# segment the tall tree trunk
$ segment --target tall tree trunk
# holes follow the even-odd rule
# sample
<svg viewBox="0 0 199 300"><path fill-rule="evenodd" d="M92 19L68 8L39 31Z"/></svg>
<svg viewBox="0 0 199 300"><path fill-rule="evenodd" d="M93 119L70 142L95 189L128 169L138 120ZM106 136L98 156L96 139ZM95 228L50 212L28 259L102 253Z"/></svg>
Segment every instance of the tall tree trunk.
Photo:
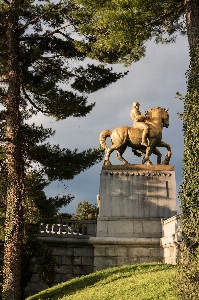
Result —
<svg viewBox="0 0 199 300"><path fill-rule="evenodd" d="M194 47L195 48L199 51L199 1L197 0L186 0L186 20L187 30L188 40L190 48Z"/></svg>
<svg viewBox="0 0 199 300"><path fill-rule="evenodd" d="M186 0L186 12L187 30L190 54L190 66L187 73L188 79L187 94L185 98L184 109L184 120L183 124L184 134L184 163L183 170L184 178L180 195L182 206L182 214L183 220L182 225L183 237L183 241L181 245L182 258L181 270L180 299L199 299L199 0Z"/></svg>
<svg viewBox="0 0 199 300"><path fill-rule="evenodd" d="M19 61L18 22L17 11L15 7L16 5L14 1L10 5L10 9L8 15L7 40L8 56L8 96L6 102L7 113L6 128L7 150L8 185L7 198L7 205L5 227L5 231L4 266L4 279L2 296L4 300L20 300L21 298L20 284L21 276L21 247L23 239L23 205L24 183L24 176L23 163L22 148L21 125L21 120L19 108L20 100L20 82Z"/></svg>

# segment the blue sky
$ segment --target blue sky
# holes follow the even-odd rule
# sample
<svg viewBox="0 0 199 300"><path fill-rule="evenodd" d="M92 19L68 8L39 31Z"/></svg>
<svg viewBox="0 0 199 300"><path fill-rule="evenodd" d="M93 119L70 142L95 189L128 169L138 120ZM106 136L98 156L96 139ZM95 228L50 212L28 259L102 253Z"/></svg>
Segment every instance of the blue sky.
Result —
<svg viewBox="0 0 199 300"><path fill-rule="evenodd" d="M42 123L45 127L51 127L56 130L55 136L51 138L50 143L58 144L62 147L73 149L76 148L80 151L90 148L99 148L99 134L104 129L108 129L112 130L116 127L124 125L131 126L130 110L134 101L139 101L142 114L147 110L155 106L169 108L170 120L170 125L168 129L164 128L163 133L163 140L171 145L173 154L170 163L175 168L177 185L177 192L182 181L182 169L183 139L182 122L178 117L177 113L183 112L183 102L175 97L177 91L184 95L186 92L186 78L185 73L189 66L189 58L187 38L179 36L176 43L168 45L157 45L152 41L147 43L147 47L146 56L138 62L133 64L129 68L125 68L120 65L113 66L116 71L124 71L129 70L129 74L124 78L111 85L107 88L92 94L88 97L89 102L96 102L96 105L91 113L85 118L69 118L66 120L57 122L52 119L46 118L40 115L33 121L39 125ZM77 176L72 180L61 183L55 182L47 189L47 195L52 196L63 193L74 195L75 197L71 204L62 209L63 212L75 212L76 206L80 201L87 200L91 203L96 203L96 197L99 192L99 182L102 163L100 163ZM131 164L137 164L141 163L141 158L134 156L130 150L125 152L124 156ZM115 157L115 151L111 156L111 160L112 164L121 164ZM165 155L167 150L161 147L160 151ZM157 160L152 157L153 164Z"/></svg>

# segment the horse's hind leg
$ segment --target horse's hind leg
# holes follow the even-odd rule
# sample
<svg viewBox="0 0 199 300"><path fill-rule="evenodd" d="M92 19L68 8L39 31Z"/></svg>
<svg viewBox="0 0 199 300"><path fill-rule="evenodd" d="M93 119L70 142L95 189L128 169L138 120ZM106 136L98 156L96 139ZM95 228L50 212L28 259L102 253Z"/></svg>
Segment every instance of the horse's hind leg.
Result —
<svg viewBox="0 0 199 300"><path fill-rule="evenodd" d="M110 147L106 149L106 155L104 159L104 165L111 165L111 163L109 159L111 154L111 153L115 150L110 148L112 147Z"/></svg>
<svg viewBox="0 0 199 300"><path fill-rule="evenodd" d="M104 164L107 165L111 165L111 163L109 159L111 154L114 150L116 150L120 147L122 146L117 144L112 144L112 146L110 146L110 147L106 149L106 155L104 160Z"/></svg>
<svg viewBox="0 0 199 300"><path fill-rule="evenodd" d="M124 156L122 156L125 151L127 147L128 146L124 146L122 147L117 150L116 157L124 164L130 164L122 157Z"/></svg>

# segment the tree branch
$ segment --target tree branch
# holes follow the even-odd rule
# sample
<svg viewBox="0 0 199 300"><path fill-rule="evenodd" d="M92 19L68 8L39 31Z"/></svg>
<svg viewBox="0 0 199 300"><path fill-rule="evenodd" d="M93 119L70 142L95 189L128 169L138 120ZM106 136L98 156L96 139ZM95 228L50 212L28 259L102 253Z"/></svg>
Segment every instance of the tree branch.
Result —
<svg viewBox="0 0 199 300"><path fill-rule="evenodd" d="M60 31L60 30L65 28L71 25L69 24L65 24L67 25L64 25L51 32L45 34L32 37L26 37L20 38L20 41L31 40L36 40L46 38L53 35L54 33L58 33L62 34Z"/></svg>
<svg viewBox="0 0 199 300"><path fill-rule="evenodd" d="M55 9L55 7L51 7L51 8L42 14L34 18L19 28L21 31L21 29L25 29L27 27L31 24L33 23L47 14L53 10L51 9ZM60 12L66 7L63 7L58 9L56 10ZM3 0L6 1L8 0Z"/></svg>
<svg viewBox="0 0 199 300"><path fill-rule="evenodd" d="M41 108L40 108L34 103L26 92L23 84L22 83L21 87L24 95L28 100L33 107L39 111L43 113L49 113L49 112L44 110Z"/></svg>
<svg viewBox="0 0 199 300"><path fill-rule="evenodd" d="M49 12L51 10L47 11L44 13L34 18L19 28L19 30L22 30L28 27L28 26L36 21L41 18Z"/></svg>
<svg viewBox="0 0 199 300"><path fill-rule="evenodd" d="M68 35L60 31L59 30L59 34L63 35L65 38L71 41L73 41L73 39Z"/></svg>
<svg viewBox="0 0 199 300"><path fill-rule="evenodd" d="M55 54L57 55L49 56L42 56L38 58L41 60L45 60L43 61L47 60L51 59L49 60L54 59L59 57L63 57L62 56L61 54Z"/></svg>
<svg viewBox="0 0 199 300"><path fill-rule="evenodd" d="M176 8L167 13L165 13L161 15L155 20L151 21L148 25L153 26L157 26L159 25L159 21L163 19L165 19L169 17L174 17L172 16L183 12L185 8L185 5L183 3L179 3L178 5L178 9L176 9Z"/></svg>

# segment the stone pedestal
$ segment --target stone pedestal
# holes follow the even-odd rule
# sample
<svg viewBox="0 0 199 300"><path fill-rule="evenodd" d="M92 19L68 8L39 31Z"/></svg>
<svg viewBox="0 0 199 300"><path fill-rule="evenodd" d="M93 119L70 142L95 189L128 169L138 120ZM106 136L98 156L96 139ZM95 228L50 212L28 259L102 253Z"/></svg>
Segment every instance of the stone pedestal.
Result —
<svg viewBox="0 0 199 300"><path fill-rule="evenodd" d="M94 255L94 262L95 270L126 264L156 261L163 261L163 251L160 245L160 239L162 236L162 227L161 220L169 218L176 214L176 187L175 174L173 166L159 165L128 165L124 166L102 166L100 185L100 213L97 222L97 233L96 237L91 237L90 242L95 246Z"/></svg>

